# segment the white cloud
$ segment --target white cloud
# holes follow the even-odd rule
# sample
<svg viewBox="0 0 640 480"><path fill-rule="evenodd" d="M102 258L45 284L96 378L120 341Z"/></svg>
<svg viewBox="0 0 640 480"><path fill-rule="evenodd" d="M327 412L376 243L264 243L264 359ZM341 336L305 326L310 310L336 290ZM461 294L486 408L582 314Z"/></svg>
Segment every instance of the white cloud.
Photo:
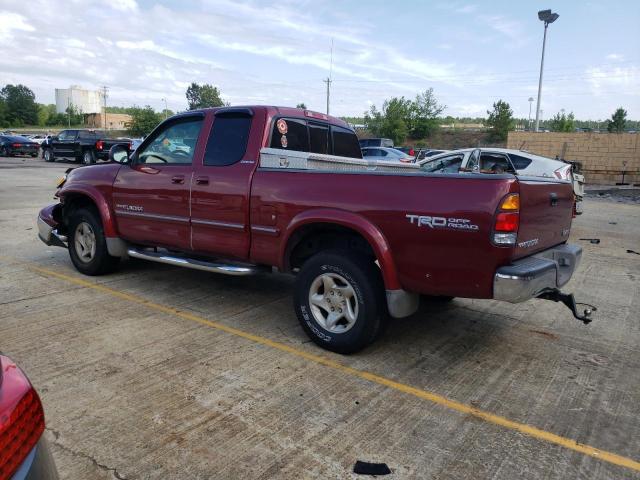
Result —
<svg viewBox="0 0 640 480"><path fill-rule="evenodd" d="M23 15L7 11L0 10L0 41L8 41L12 38L15 31L33 32L35 29L27 20Z"/></svg>
<svg viewBox="0 0 640 480"><path fill-rule="evenodd" d="M605 56L607 60L618 61L622 61L625 59L624 55L616 53L612 53Z"/></svg>

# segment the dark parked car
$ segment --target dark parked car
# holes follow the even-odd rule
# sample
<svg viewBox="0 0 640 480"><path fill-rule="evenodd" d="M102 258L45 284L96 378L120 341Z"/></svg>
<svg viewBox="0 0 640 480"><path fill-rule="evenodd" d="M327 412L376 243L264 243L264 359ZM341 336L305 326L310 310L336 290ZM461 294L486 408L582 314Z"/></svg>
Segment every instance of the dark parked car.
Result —
<svg viewBox="0 0 640 480"><path fill-rule="evenodd" d="M393 140L386 138L370 138L366 139L359 139L360 148L373 147L386 147L393 148L394 144Z"/></svg>
<svg viewBox="0 0 640 480"><path fill-rule="evenodd" d="M38 154L39 144L25 137L19 136L12 136L2 135L0 138L0 157L7 157L15 155L29 155L35 158Z"/></svg>
<svg viewBox="0 0 640 480"><path fill-rule="evenodd" d="M23 480L31 479L46 480L54 480L59 477L46 440L43 435L45 428L44 414L40 398L21 369L7 357L0 355L0 479Z"/></svg>
<svg viewBox="0 0 640 480"><path fill-rule="evenodd" d="M57 136L52 137L42 144L43 154L44 161L53 162L57 158L61 157L72 158L77 162L81 162L85 164L92 164L99 160L108 160L108 154L111 147L115 145L122 145L131 150L131 143L129 139L108 139L103 132L94 130L72 129L62 130Z"/></svg>

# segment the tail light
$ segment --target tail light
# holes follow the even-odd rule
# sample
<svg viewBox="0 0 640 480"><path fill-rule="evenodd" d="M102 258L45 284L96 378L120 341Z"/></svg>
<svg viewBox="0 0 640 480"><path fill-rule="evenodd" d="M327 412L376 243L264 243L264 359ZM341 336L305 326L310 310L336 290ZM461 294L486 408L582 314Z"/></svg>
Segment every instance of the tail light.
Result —
<svg viewBox="0 0 640 480"><path fill-rule="evenodd" d="M96 143L96 149L99 150L103 150L104 146L104 144L103 140L98 140Z"/></svg>
<svg viewBox="0 0 640 480"><path fill-rule="evenodd" d="M400 158L400 162L405 163L412 163L414 159L410 157L402 157L404 158Z"/></svg>
<svg viewBox="0 0 640 480"><path fill-rule="evenodd" d="M6 479L12 476L37 443L44 430L44 414L39 397L22 371L6 357L0 356L0 369L2 373L0 387L0 479Z"/></svg>
<svg viewBox="0 0 640 480"><path fill-rule="evenodd" d="M519 194L513 193L504 197L501 202L496 213L492 239L494 244L501 246L514 246L516 243L520 217L519 209L520 205Z"/></svg>
<svg viewBox="0 0 640 480"><path fill-rule="evenodd" d="M558 179L567 180L571 180L572 165L568 164L555 170L554 174Z"/></svg>
<svg viewBox="0 0 640 480"><path fill-rule="evenodd" d="M11 145L13 146L11 147L18 148L22 146L23 145L19 143L15 143Z"/></svg>
<svg viewBox="0 0 640 480"><path fill-rule="evenodd" d="M411 156L415 156L415 150L412 148L411 148L408 153Z"/></svg>
<svg viewBox="0 0 640 480"><path fill-rule="evenodd" d="M133 143L131 140L128 145L128 149L129 151L133 151Z"/></svg>

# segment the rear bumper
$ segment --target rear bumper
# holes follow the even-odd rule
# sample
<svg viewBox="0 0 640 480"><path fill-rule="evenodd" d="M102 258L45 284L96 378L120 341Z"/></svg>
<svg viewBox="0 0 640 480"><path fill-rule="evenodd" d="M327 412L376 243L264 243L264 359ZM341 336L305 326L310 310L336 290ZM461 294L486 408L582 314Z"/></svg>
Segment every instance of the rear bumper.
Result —
<svg viewBox="0 0 640 480"><path fill-rule="evenodd" d="M55 463L52 456L47 442L43 435L15 473L10 480L56 480L59 478Z"/></svg>
<svg viewBox="0 0 640 480"><path fill-rule="evenodd" d="M494 278L493 299L515 303L519 303L538 296L546 291L559 289L569 281L581 258L582 248L576 245L564 244L516 261L510 265L501 267L496 272Z"/></svg>

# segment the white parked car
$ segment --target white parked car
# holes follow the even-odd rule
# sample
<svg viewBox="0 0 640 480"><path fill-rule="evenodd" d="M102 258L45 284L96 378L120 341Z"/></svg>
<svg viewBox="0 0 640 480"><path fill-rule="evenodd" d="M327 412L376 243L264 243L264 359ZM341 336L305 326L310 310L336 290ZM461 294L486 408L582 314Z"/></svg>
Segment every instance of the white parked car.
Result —
<svg viewBox="0 0 640 480"><path fill-rule="evenodd" d="M486 147L488 148L472 148L455 150L426 158L418 162L422 170L431 173L445 173L474 172L494 174L503 173L512 173L523 176L543 177L568 180L573 183L576 200L576 213L582 213L582 199L584 195L584 177L573 172L573 166L568 163L533 154L525 151L510 149Z"/></svg>

